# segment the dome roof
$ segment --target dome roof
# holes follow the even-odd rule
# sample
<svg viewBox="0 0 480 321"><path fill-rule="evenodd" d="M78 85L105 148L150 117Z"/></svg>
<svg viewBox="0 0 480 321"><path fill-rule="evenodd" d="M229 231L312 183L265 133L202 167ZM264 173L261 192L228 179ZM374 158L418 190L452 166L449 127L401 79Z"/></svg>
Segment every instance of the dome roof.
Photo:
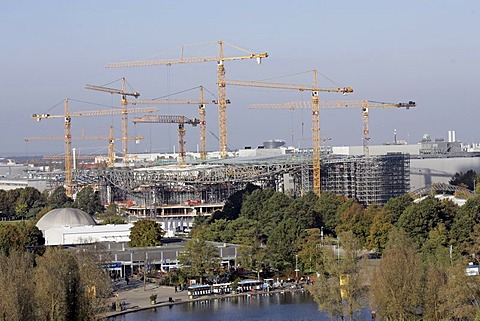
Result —
<svg viewBox="0 0 480 321"><path fill-rule="evenodd" d="M96 223L91 216L87 213L79 209L73 208L60 208L58 209L54 209L50 211L41 218L36 224L37 228L43 231L47 230L47 229L65 226L77 226L96 225Z"/></svg>

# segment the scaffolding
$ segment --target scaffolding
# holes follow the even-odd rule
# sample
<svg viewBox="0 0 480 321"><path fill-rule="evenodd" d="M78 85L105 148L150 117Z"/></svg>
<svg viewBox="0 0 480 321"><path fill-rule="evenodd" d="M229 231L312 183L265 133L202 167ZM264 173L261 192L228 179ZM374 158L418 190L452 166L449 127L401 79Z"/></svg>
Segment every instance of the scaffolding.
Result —
<svg viewBox="0 0 480 321"><path fill-rule="evenodd" d="M243 161L219 163L190 165L183 167L171 165L137 168L113 168L80 170L74 171L74 181L79 185L99 185L100 195L105 203L122 200L133 201L137 204L149 204L149 206L158 206L168 204L182 204L193 200L208 203L222 203L234 193L243 189L250 183L263 188L269 187L287 193L294 198L299 197L312 190L313 182L313 169L311 157L292 157L285 159L274 158L260 162ZM410 158L408 154L392 153L387 155L366 157L362 156L341 156L330 155L322 160L321 177L321 188L323 192L328 191L354 199L365 205L386 203L390 198L399 196L409 192L410 182Z"/></svg>
<svg viewBox="0 0 480 321"><path fill-rule="evenodd" d="M358 156L353 156L330 159L323 163L322 172L322 191L328 191L354 199L360 203L365 205L376 204L384 204L391 198L405 194L409 191L410 183L410 158L408 154L394 153L390 153L386 155L368 157Z"/></svg>

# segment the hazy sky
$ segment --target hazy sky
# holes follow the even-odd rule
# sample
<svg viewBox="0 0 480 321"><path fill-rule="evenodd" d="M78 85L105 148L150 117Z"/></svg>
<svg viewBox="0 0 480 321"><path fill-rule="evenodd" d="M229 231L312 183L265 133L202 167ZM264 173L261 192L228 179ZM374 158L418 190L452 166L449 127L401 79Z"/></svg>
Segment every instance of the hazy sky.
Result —
<svg viewBox="0 0 480 321"><path fill-rule="evenodd" d="M216 40L220 39L255 52L268 52L269 56L258 66L254 60L226 62L227 79L256 80L308 84L312 83L312 74L305 71L318 69L320 87L352 86L356 92L350 95L322 94L320 100L365 99L388 102L416 101L418 107L410 110L370 110L371 145L392 141L394 128L398 137L412 143L419 141L425 132L433 138L447 138L447 130L456 130L457 139L466 143L479 142L477 97L480 78L480 1L450 1L290 1L96 1L32 1L2 1L0 20L2 39L0 66L0 87L3 94L0 103L0 156L63 153L63 140L23 142L26 136L63 136L63 119L53 119L36 122L30 116L34 113L64 114L62 100L69 96L71 111L93 110L120 107L120 96L83 89L86 84L105 85L126 76L130 89L140 92L142 98L154 98L180 93L169 98L198 99L198 90L183 91L203 85L211 92L206 94L207 99L216 99L216 62L138 68L106 69L106 63L155 57L159 59L180 57L180 45L186 45L184 55L208 56L217 54ZM311 146L311 111L255 110L247 108L252 103L277 103L310 99L310 93L261 88L227 87L227 97L232 102L228 107L228 144L232 149L259 145L267 139L285 139L288 145ZM361 145L362 129L360 110L326 110L321 113L321 135L329 137L331 145ZM130 136L142 135L146 138L138 145L130 144L130 152L168 152L177 142L176 126L163 124L134 124L129 122ZM72 135L108 136L109 126L114 125L116 137L121 137L121 116L77 117L72 120ZM73 145L82 153L106 152L107 141L75 141ZM160 114L183 115L192 118L197 116L196 106L161 106ZM207 108L207 129L218 136L218 119L216 106L210 104ZM187 127L187 148L194 151L198 143L198 128ZM208 132L207 145L209 150L218 149L218 141ZM243 55L240 51L225 48L225 55ZM116 140L116 149L121 152L121 142ZM108 86L120 88L118 80Z"/></svg>

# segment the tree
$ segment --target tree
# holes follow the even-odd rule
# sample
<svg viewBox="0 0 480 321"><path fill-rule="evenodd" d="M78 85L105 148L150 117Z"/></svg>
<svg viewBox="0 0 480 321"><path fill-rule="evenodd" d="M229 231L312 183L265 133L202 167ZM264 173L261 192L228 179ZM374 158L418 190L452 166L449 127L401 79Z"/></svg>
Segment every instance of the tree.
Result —
<svg viewBox="0 0 480 321"><path fill-rule="evenodd" d="M355 314L367 305L365 280L362 272L362 268L357 258L361 248L358 239L356 239L352 232L346 232L339 235L344 253L343 257L339 261L331 247L322 247L323 262L322 269L319 271L316 284L310 288L315 302L319 305L320 309L326 311L333 318L343 318L348 315L349 320L354 320Z"/></svg>
<svg viewBox="0 0 480 321"><path fill-rule="evenodd" d="M240 266L247 270L253 271L253 272L257 273L257 279L260 279L260 273L265 272L268 265L269 261L267 257L267 252L266 248L261 246L261 245L257 240L253 245L249 246L244 245L239 248L239 262Z"/></svg>
<svg viewBox="0 0 480 321"><path fill-rule="evenodd" d="M186 271L189 276L200 278L200 284L204 283L202 278L213 273L215 270L219 268L220 260L217 247L201 238L194 237L187 242L183 252L178 256L178 260L182 267L182 269Z"/></svg>
<svg viewBox="0 0 480 321"><path fill-rule="evenodd" d="M403 194L403 195L393 198L389 199L385 205L384 204L384 209L392 214L388 217L390 218L390 223L395 225L405 210L405 209L414 204L413 202L413 198L408 194Z"/></svg>
<svg viewBox="0 0 480 321"><path fill-rule="evenodd" d="M407 208L401 216L397 224L398 227L403 228L409 237L414 241L418 248L420 248L427 238L430 231L439 225L443 223L448 230L450 230L455 212L458 208L452 203L448 201L441 201L431 196L418 203Z"/></svg>
<svg viewBox="0 0 480 321"><path fill-rule="evenodd" d="M340 221L336 228L337 234L347 231L352 231L355 236L360 242L361 246L365 245L367 237L370 233L370 230L373 218L378 210L378 208L374 205L369 206L368 210L364 210L363 206L356 202L352 202L350 206L344 209L342 213L340 213Z"/></svg>
<svg viewBox="0 0 480 321"><path fill-rule="evenodd" d="M298 244L299 249L298 256L303 271L309 272L318 271L322 264L322 254L321 249L323 245L320 229L316 228L311 229L306 229L304 237L298 240L299 246Z"/></svg>
<svg viewBox="0 0 480 321"><path fill-rule="evenodd" d="M227 199L222 210L212 215L211 220L214 220L224 218L228 220L232 220L238 218L240 214L244 198L255 190L260 188L258 186L248 183L246 187L242 190L234 193Z"/></svg>
<svg viewBox="0 0 480 321"><path fill-rule="evenodd" d="M129 245L132 247L139 247L158 246L162 244L161 239L165 233L162 228L160 224L152 220L142 220L135 222L133 227L131 228Z"/></svg>
<svg viewBox="0 0 480 321"><path fill-rule="evenodd" d="M38 212L45 204L45 199L43 199L42 194L36 189L32 187L27 187L20 190L19 196L16 202L16 211L19 216L23 218L30 218L35 216Z"/></svg>
<svg viewBox="0 0 480 321"><path fill-rule="evenodd" d="M422 263L420 255L417 252L414 244L403 231L393 230L381 261L374 271L371 283L371 301L374 308L382 319L389 320L417 320L418 308L422 306Z"/></svg>
<svg viewBox="0 0 480 321"><path fill-rule="evenodd" d="M267 241L267 247L270 253L273 266L280 270L293 266L295 256L298 252L298 245L297 240L303 236L304 229L298 221L292 218L288 218L283 220L275 227Z"/></svg>
<svg viewBox="0 0 480 321"><path fill-rule="evenodd" d="M373 250L381 254L384 250L388 240L389 235L394 226L391 222L393 221L392 218L393 216L391 212L385 209L385 207L379 211L378 210L373 218L372 223L370 227L370 231L366 241L366 249Z"/></svg>
<svg viewBox="0 0 480 321"><path fill-rule="evenodd" d="M58 248L47 248L44 255L36 259L36 266L34 273L35 293L34 300L37 304L37 308L36 315L42 320L97 320L101 308L105 306L105 300L109 295L109 281L106 273L99 268L98 261L93 259L92 253L88 251L78 254Z"/></svg>
<svg viewBox="0 0 480 321"><path fill-rule="evenodd" d="M58 208L71 207L73 203L72 199L66 195L66 191L65 187L61 186L58 186L52 193L48 198L47 201L47 205L51 207L53 209Z"/></svg>
<svg viewBox="0 0 480 321"><path fill-rule="evenodd" d="M464 173L462 172L458 172L454 174L454 175L449 182L452 185L460 186L466 188L467 188L473 191L474 189L475 182L479 182L477 180L477 173L473 170L471 169Z"/></svg>
<svg viewBox="0 0 480 321"><path fill-rule="evenodd" d="M322 192L319 197L318 204L319 214L324 225L324 230L326 234L330 234L335 235L335 229L339 222L339 207L346 202L346 198L327 191L328 192Z"/></svg>
<svg viewBox="0 0 480 321"><path fill-rule="evenodd" d="M458 213L454 218L454 221L452 225L452 231L451 236L455 241L457 246L464 252L470 243L471 245L474 241L473 237L474 226L480 222L480 195L476 195L473 197L469 198L463 206L459 208Z"/></svg>
<svg viewBox="0 0 480 321"><path fill-rule="evenodd" d="M2 320L36 320L35 309L36 309L34 297L34 283L32 282L33 268L33 257L30 253L13 251L10 255L0 254L0 269L3 273L0 273L0 287L3 291L0 291L0 316Z"/></svg>
<svg viewBox="0 0 480 321"><path fill-rule="evenodd" d="M102 220L101 224L103 225L112 224L127 224L127 223L124 219L120 217L115 215L116 216L109 216Z"/></svg>
<svg viewBox="0 0 480 321"><path fill-rule="evenodd" d="M102 213L105 209L98 194L94 191L92 187L88 186L78 192L74 204L75 207L80 209L93 216L97 213Z"/></svg>
<svg viewBox="0 0 480 321"><path fill-rule="evenodd" d="M24 252L30 248L35 248L40 245L44 245L45 241L41 232L34 224L34 223L30 221L28 222L23 222L16 224L9 224L0 226L0 251L8 256L10 252L15 251Z"/></svg>

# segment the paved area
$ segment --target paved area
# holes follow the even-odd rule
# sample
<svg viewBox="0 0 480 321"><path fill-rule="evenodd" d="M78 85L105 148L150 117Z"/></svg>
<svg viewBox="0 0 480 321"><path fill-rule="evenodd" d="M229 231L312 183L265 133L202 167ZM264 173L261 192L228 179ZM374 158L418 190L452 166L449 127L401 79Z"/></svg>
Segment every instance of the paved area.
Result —
<svg viewBox="0 0 480 321"><path fill-rule="evenodd" d="M115 297L112 298L110 305L112 310L104 315L108 317L130 312L136 311L156 306L160 306L181 303L189 300L187 291L175 291L174 287L165 286L161 286L151 283L146 283L145 289L142 281L131 279L127 285L125 281L120 281L115 284ZM149 297L153 294L157 294L156 304L152 305Z"/></svg>

